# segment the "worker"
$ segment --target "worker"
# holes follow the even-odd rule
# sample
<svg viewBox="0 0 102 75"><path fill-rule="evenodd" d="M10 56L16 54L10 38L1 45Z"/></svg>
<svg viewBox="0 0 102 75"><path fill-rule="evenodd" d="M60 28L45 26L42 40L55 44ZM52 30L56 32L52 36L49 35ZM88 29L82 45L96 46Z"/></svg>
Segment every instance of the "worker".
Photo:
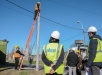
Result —
<svg viewBox="0 0 102 75"><path fill-rule="evenodd" d="M64 48L62 44L59 44L60 40L60 35L59 31L55 30L57 31L53 31L51 34L51 36L48 44L46 45L44 45L42 55L42 60L44 63L44 70L46 75L63 75L64 71L64 66L63 62L64 58Z"/></svg>
<svg viewBox="0 0 102 75"><path fill-rule="evenodd" d="M29 67L32 67L32 64L33 60L32 55L29 54L28 60L29 62Z"/></svg>
<svg viewBox="0 0 102 75"><path fill-rule="evenodd" d="M15 59L15 68L17 71L19 64L19 60L22 54L23 56L25 55L20 52L20 48L17 44L15 47L14 55Z"/></svg>
<svg viewBox="0 0 102 75"><path fill-rule="evenodd" d="M83 75L81 74L82 64L82 57L80 53L80 50L76 50L76 54L77 54L79 59L79 63L77 65L76 71L77 75Z"/></svg>
<svg viewBox="0 0 102 75"><path fill-rule="evenodd" d="M69 75L72 75L73 72L73 75L76 75L76 68L79 61L78 56L75 52L75 48L73 48L75 47L71 48L71 50L70 50L68 55L67 58L67 63L66 64L68 65L69 69Z"/></svg>
<svg viewBox="0 0 102 75"><path fill-rule="evenodd" d="M102 57L102 52L100 50L101 45L99 44L98 39L101 40L102 40L102 38L98 35L96 34L97 30L96 27L92 26L91 25L88 29L88 35L90 39L89 46L88 50L89 49L88 51L89 55L88 61L86 63L86 71L89 71L90 66L92 70L92 75L102 75L100 74L100 70L102 67L102 59L99 57Z"/></svg>
<svg viewBox="0 0 102 75"><path fill-rule="evenodd" d="M34 14L34 19L35 21L38 14L40 11L40 2L37 2L34 9L35 15Z"/></svg>

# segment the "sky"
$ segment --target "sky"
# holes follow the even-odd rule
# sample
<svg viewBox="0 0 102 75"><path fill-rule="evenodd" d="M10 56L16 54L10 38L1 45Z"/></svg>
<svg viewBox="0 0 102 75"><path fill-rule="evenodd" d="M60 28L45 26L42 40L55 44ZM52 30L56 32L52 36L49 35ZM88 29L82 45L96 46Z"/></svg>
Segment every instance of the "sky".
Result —
<svg viewBox="0 0 102 75"><path fill-rule="evenodd" d="M43 45L49 43L49 39L51 34L54 30L58 30L60 33L60 43L64 45L64 50L67 51L71 46L71 45L75 43L75 40L83 40L84 36L83 38L82 26L83 26L85 33L88 29L88 27L93 26L95 26L96 27L98 31L97 34L100 34L98 35L102 36L102 0L0 0L0 40L7 39L9 42L7 46L7 51L11 52L13 48L15 45L19 45L21 49L22 48L25 49L26 42L28 38L29 33L33 23L34 11L34 7L37 2L41 1L40 21L40 54L42 51ZM33 46L33 50L32 54L36 54L36 44L37 30L38 22L37 20L32 38L30 42L30 46ZM87 33L86 32L85 34L85 39L87 45L89 41L89 39ZM77 23L77 21L80 21L80 23ZM13 3L10 3L11 2ZM17 5L14 5L15 4Z"/></svg>

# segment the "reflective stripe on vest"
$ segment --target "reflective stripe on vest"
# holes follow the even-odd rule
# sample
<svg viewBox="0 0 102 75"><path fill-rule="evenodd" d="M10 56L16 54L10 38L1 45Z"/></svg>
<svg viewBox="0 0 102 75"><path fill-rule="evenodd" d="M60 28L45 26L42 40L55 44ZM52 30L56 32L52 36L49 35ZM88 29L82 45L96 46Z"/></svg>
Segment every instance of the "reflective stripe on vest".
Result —
<svg viewBox="0 0 102 75"><path fill-rule="evenodd" d="M55 65L61 53L62 47L63 46L56 43L49 43L51 44L47 44L46 47L45 45L43 49L47 59L50 61L52 61ZM64 72L64 64L62 64L54 71L59 74L63 74ZM44 67L45 73L50 73L51 67L44 64Z"/></svg>
<svg viewBox="0 0 102 75"><path fill-rule="evenodd" d="M20 54L18 52L17 54L15 50L14 55L15 58L20 58Z"/></svg>
<svg viewBox="0 0 102 75"><path fill-rule="evenodd" d="M97 52L93 62L102 62L102 59L99 58L102 58L102 41L100 39L96 38L92 38L92 39L96 39L98 43L97 46Z"/></svg>

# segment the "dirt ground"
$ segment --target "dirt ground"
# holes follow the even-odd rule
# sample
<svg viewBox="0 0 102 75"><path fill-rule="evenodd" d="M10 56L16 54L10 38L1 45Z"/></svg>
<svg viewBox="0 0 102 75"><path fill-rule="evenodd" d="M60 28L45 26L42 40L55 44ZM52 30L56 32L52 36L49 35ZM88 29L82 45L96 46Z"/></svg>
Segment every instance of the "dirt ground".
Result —
<svg viewBox="0 0 102 75"><path fill-rule="evenodd" d="M38 71L34 70L22 70L18 71L20 70L16 70L12 68L11 69L7 69L0 72L0 75L45 75L43 70Z"/></svg>

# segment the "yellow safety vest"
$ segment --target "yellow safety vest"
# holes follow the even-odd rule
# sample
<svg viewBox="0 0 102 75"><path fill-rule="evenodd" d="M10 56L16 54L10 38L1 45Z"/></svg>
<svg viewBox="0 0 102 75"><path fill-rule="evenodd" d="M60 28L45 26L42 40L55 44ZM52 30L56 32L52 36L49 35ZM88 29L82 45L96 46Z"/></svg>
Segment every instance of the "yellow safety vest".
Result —
<svg viewBox="0 0 102 75"><path fill-rule="evenodd" d="M99 58L102 58L102 41L100 39L96 38L92 38L92 39L96 39L98 43L97 46L97 52L93 62L102 62L102 59Z"/></svg>
<svg viewBox="0 0 102 75"><path fill-rule="evenodd" d="M64 46L57 44L59 43L50 43L46 45L43 47L43 48L45 55L48 60L54 62L52 63L56 63L56 62L59 57L61 53L62 47ZM62 64L54 71L58 74L63 74L64 72L64 64ZM45 63L44 66L45 73L50 73L51 67L46 65Z"/></svg>

